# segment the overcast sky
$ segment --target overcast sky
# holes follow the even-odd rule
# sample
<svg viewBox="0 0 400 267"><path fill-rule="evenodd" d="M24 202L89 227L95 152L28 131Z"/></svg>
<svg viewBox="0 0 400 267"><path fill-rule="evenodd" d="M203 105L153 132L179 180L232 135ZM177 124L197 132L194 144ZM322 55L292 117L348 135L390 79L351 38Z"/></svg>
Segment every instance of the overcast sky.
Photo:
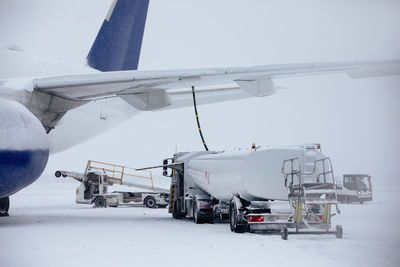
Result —
<svg viewBox="0 0 400 267"><path fill-rule="evenodd" d="M199 1L177 0L151 0L150 4L139 67L145 70L306 62L346 61L377 59L400 59L400 1L380 0L290 1L279 1L203 0ZM400 140L400 77L391 77L351 80L345 75L330 75L317 77L289 78L276 80L276 85L287 88L270 97L244 100L199 107L200 118L207 143L211 149L224 150L250 146L252 142L262 145L288 145L316 142L321 143L325 153L332 158L336 173L361 172L371 173L377 180L398 175ZM82 65L112 0L36 0L0 0L0 44L18 44L28 53L40 58L72 65ZM68 151L52 156L47 170L52 173L56 168L83 170L86 160L93 159L125 164L136 167L161 163L162 158L172 156L176 145L180 151L203 149L196 128L192 107L177 110L143 113L121 126Z"/></svg>

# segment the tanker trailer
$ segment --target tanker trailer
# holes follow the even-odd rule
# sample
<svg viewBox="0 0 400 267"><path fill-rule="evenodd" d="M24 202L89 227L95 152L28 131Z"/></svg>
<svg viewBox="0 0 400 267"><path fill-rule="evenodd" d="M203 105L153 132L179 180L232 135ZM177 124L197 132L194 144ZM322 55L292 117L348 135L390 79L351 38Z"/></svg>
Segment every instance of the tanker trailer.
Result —
<svg viewBox="0 0 400 267"><path fill-rule="evenodd" d="M246 150L227 152L204 151L200 152L183 152L177 153L171 158L163 161L164 175L172 177L171 186L169 211L174 218L193 218L195 223L213 222L214 218L229 219L232 232L237 232L269 230L277 227L288 234L287 227L295 227L297 232L301 227L317 224L329 232L330 222L330 205L337 205L337 200L333 172L329 159L321 151L319 144L308 144L299 146L283 147L254 148ZM277 200L289 201L293 211L285 214L271 214L271 203ZM172 168L171 172L167 173L167 168Z"/></svg>

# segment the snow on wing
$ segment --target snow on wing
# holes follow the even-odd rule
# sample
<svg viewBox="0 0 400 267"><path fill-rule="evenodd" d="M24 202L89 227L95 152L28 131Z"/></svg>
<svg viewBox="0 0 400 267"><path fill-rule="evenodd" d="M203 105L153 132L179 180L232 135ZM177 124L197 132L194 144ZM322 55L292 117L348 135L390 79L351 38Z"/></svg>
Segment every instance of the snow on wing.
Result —
<svg viewBox="0 0 400 267"><path fill-rule="evenodd" d="M268 96L275 92L274 79L287 77L308 76L335 73L346 73L352 78L360 78L393 75L400 75L400 61L361 61L352 63L320 63L269 65L249 67L219 68L160 71L122 71L41 78L35 80L35 90L73 100L91 100L109 97L120 97L136 108L143 110L156 110L162 108L172 108L190 105L190 101L184 101L191 98L191 92L187 89L193 86L209 86L205 91L198 91L202 96L200 104L212 103L255 96Z"/></svg>

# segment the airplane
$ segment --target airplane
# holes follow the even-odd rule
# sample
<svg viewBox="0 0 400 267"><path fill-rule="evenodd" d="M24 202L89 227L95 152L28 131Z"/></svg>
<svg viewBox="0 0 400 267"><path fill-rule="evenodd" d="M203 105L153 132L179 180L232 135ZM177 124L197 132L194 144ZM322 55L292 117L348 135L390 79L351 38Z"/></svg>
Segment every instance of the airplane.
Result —
<svg viewBox="0 0 400 267"><path fill-rule="evenodd" d="M328 74L345 73L351 78L362 78L400 74L400 60L290 64L251 66L242 67L147 71L137 70L150 0L114 0L87 56L87 66L81 66L71 69L35 61L25 56L22 50L16 46L9 46L1 52L2 64L9 62L5 71L13 66L22 72L28 69L33 71L23 77L0 78L0 216L8 216L10 196L34 182L42 174L51 153L55 153L78 144L114 127L143 111L156 111L179 108L193 105L192 90L196 90L197 104L206 104L252 97L265 97L276 93L277 87L274 82L280 78Z"/></svg>

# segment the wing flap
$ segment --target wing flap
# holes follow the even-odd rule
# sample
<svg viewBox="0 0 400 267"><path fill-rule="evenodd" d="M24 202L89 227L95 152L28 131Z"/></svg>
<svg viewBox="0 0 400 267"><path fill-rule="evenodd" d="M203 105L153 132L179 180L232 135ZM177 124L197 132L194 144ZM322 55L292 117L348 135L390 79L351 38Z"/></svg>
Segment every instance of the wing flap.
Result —
<svg viewBox="0 0 400 267"><path fill-rule="evenodd" d="M120 94L119 97L135 108L139 110L144 111L156 110L164 108L172 104L172 100L170 94L165 90L148 90L150 91L140 93L132 94Z"/></svg>

